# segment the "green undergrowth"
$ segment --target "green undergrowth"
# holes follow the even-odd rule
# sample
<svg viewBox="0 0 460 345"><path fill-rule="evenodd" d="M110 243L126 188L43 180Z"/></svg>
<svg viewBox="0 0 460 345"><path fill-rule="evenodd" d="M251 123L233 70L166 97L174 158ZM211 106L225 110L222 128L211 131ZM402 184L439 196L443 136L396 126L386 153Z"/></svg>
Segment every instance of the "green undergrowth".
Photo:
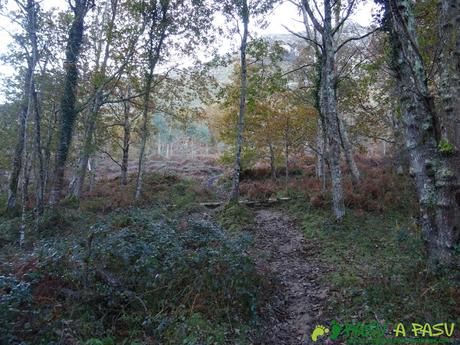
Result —
<svg viewBox="0 0 460 345"><path fill-rule="evenodd" d="M241 204L233 202L230 202L220 211L217 218L220 224L226 229L232 232L239 232L248 229L254 222L254 212L247 207Z"/></svg>
<svg viewBox="0 0 460 345"><path fill-rule="evenodd" d="M306 202L294 201L285 207L296 218L304 233L308 242L316 248L315 253L326 268L326 272L323 276L324 284L330 288L327 301L329 317L344 321L372 321L376 319L391 322L414 322L421 323L454 322L460 325L460 286L455 281L453 272L445 271L441 274L433 275L426 265L426 257L420 229L410 218L409 213L380 213L376 212L360 213L349 209L342 224L336 223L328 210L313 207Z"/></svg>
<svg viewBox="0 0 460 345"><path fill-rule="evenodd" d="M119 192L115 187L110 194L102 191L77 203L69 200L56 210L48 211L36 222L28 224L27 242L21 250L16 243L18 219L4 217L1 222L2 246L0 259L0 344L86 344L99 345L122 344L245 344L246 334L257 319L258 299L261 284L250 258L244 254L249 243L249 239L234 233L229 233L209 218L201 217L198 203L208 197L196 183L175 177L151 174L145 177L146 190L149 194L136 204L123 200L126 191Z"/></svg>

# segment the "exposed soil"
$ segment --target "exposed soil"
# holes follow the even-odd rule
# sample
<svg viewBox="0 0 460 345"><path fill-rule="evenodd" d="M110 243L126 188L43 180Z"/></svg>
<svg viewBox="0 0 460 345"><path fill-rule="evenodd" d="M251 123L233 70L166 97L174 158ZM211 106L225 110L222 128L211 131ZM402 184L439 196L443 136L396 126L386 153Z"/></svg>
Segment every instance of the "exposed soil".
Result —
<svg viewBox="0 0 460 345"><path fill-rule="evenodd" d="M256 209L255 224L251 227L254 237L254 244L249 254L254 258L257 270L265 279L270 296L262 311L262 322L260 327L251 337L254 345L298 345L312 344L311 334L316 325L322 324L326 316L322 313L327 310L326 303L329 290L321 284L320 279L327 269L318 259L316 254L320 249L313 239L306 240L293 220L281 211L272 207L265 207ZM224 175L224 171L215 168L209 169L210 162L206 162L204 167L200 169L193 167L185 173L189 175L191 171L195 171L193 178L201 177L201 182L206 188L213 190L218 200L225 201L228 197L226 193L218 183L219 178ZM324 338L321 343L328 343L328 339ZM197 174L197 169L202 174Z"/></svg>
<svg viewBox="0 0 460 345"><path fill-rule="evenodd" d="M320 281L321 275L325 273L325 267L318 261L316 253L322 249L312 240L306 240L292 219L276 208L267 207L257 209L255 222L251 230L254 235L254 244L250 252L255 261L257 270L266 280L270 289L269 298L262 312L262 325L252 336L254 345L298 345L313 344L310 337L311 333L317 324L321 324L328 294L327 288L322 287ZM217 165L213 159L198 159L194 160L167 161L163 160L148 160L145 170L154 171L173 171L177 174L198 180L206 189L214 192L215 198L223 202L228 199L228 192L225 187L218 183L220 178L225 175L225 168ZM118 171L113 171L114 176L118 175Z"/></svg>
<svg viewBox="0 0 460 345"><path fill-rule="evenodd" d="M263 325L255 336L255 344L266 345L296 345L312 343L310 336L312 331L321 318L324 303L327 297L328 290L321 287L319 280L322 273L321 266L314 257L315 251L319 249L312 243L307 242L291 219L278 210L269 208L257 210L254 229L254 246L251 253L255 260L257 269L261 274L267 277L271 283L273 293L263 313L264 320Z"/></svg>

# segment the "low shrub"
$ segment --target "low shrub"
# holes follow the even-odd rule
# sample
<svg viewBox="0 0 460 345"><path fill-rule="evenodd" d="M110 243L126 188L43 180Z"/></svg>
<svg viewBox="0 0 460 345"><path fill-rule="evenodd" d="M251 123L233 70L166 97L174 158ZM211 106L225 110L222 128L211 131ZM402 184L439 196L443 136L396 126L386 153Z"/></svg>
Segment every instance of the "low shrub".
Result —
<svg viewBox="0 0 460 345"><path fill-rule="evenodd" d="M271 180L266 180L264 181L253 181L241 182L240 187L240 193L246 197L250 200L267 200L271 197L277 194L277 192L280 188L278 187L277 183Z"/></svg>
<svg viewBox="0 0 460 345"><path fill-rule="evenodd" d="M252 261L244 253L248 242L240 236L230 236L210 220L189 219L185 229L178 229L178 221L154 206L147 208L131 208L109 213L91 225L87 225L77 233L45 238L37 242L32 252L19 258L12 254L2 257L3 262L12 263L2 268L5 278L0 281L0 326L7 331L0 334L0 343L17 344L57 344L59 339L71 339L65 343L100 344L117 344L122 340L129 344L153 343L149 339L155 339L164 344L178 344L187 339L187 344L224 344L243 336L234 329L243 330L255 320L258 305L259 283ZM57 228L60 222L49 216L46 224Z"/></svg>
<svg viewBox="0 0 460 345"><path fill-rule="evenodd" d="M253 224L254 220L254 215L252 211L247 207L241 204L230 202L222 209L218 215L218 219L222 227L232 232L245 230Z"/></svg>

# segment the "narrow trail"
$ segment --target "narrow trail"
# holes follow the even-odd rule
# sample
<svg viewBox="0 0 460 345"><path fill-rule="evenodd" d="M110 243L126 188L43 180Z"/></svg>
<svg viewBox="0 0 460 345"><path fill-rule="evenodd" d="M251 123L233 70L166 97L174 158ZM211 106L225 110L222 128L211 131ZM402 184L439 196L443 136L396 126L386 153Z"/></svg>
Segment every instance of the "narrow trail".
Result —
<svg viewBox="0 0 460 345"><path fill-rule="evenodd" d="M256 336L255 345L298 345L312 344L310 334L321 318L323 306L327 295L327 289L322 288L319 281L322 271L315 259L315 251L320 250L312 243L308 243L298 229L293 221L279 210L267 208L256 211L255 224L253 228L254 234L254 244L251 254L254 258L258 272L269 280L273 289L272 297L263 313L265 319L262 328Z"/></svg>
<svg viewBox="0 0 460 345"><path fill-rule="evenodd" d="M321 279L328 269L318 259L317 252L322 249L311 239L305 239L302 233L293 220L280 210L272 207L265 207L256 209L255 223L250 229L254 236L254 242L249 254L253 257L258 272L268 284L270 298L265 304L262 311L262 326L251 336L253 345L300 345L315 344L311 339L311 334L316 325L321 325L326 317L323 313L326 308L327 298L329 289L321 284ZM214 171L204 178L204 185L215 192L219 200L227 199L226 191L219 189L216 183L223 173ZM323 345L330 342L326 339L322 339Z"/></svg>

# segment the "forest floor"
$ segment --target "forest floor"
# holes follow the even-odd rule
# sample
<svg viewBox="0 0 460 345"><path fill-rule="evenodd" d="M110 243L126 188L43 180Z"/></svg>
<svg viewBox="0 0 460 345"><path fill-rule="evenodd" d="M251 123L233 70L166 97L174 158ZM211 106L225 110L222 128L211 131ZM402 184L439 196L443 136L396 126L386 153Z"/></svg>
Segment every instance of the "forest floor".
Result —
<svg viewBox="0 0 460 345"><path fill-rule="evenodd" d="M263 315L264 321L260 331L260 344L269 345L297 345L310 343L310 336L313 327L320 317L324 301L327 295L327 290L322 285L319 278L324 272L315 254L318 249L313 240L306 240L297 227L294 221L279 210L270 208L263 208L256 211L255 223L253 227L254 235L254 243L251 254L255 261L257 270L265 279L270 280L273 288L269 303L265 306Z"/></svg>
<svg viewBox="0 0 460 345"><path fill-rule="evenodd" d="M25 245L19 249L17 238L20 216L0 214L0 330L0 344L131 345L295 345L314 344L310 336L318 324L321 344L342 344L347 338L333 340L331 334L331 319L343 324L351 323L452 322L460 324L460 280L447 271L438 276L428 270L419 228L413 218L413 203L411 185L402 177L395 176L380 162L360 161L364 178L360 188L352 188L348 180L345 185L347 214L343 222L337 224L330 212L330 197L323 193L310 163L292 169L287 189L282 178L272 181L265 167L242 171L241 199L259 201L279 199L277 203L227 204L231 172L211 158L197 157L192 160L149 160L142 199L134 202L134 174L126 187L120 185L116 171L100 171L94 189L86 192L80 201L65 199L57 209L48 210L37 220L30 218ZM218 203L216 208L203 207L207 202Z"/></svg>
<svg viewBox="0 0 460 345"><path fill-rule="evenodd" d="M256 271L271 288L270 295L263 308L262 322L251 337L255 344L266 345L303 345L311 343L311 333L321 318L327 296L328 288L324 286L324 275L327 271L322 263L318 260L317 253L319 249L314 239L306 240L295 221L282 208L270 206L263 207L258 205L254 212L254 221L248 229L253 237L253 244L249 253L255 263ZM228 192L223 184L219 181L228 171L211 159L183 160L149 160L148 169L154 171L173 172L184 178L190 178L212 193L214 197L213 201L225 203L228 197Z"/></svg>

